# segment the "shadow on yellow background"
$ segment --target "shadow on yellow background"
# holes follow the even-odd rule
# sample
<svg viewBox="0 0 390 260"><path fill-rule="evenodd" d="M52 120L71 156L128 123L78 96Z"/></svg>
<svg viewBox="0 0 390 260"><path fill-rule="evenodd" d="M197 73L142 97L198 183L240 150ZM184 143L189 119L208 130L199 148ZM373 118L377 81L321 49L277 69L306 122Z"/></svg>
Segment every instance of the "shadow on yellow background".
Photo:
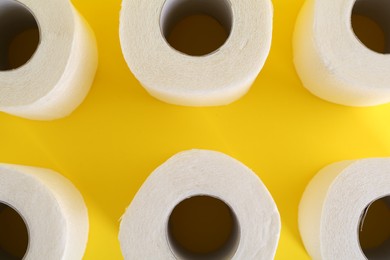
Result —
<svg viewBox="0 0 390 260"><path fill-rule="evenodd" d="M148 95L128 69L122 55L118 37L120 0L105 1L73 0L74 4L89 22L97 36L100 59L99 68L92 90L84 103L68 118L51 122L36 122L0 114L0 162L39 166L54 169L70 179L84 195L90 213L90 234L85 259L122 259L117 238L120 218L141 185L153 170L171 156L180 151L195 148L201 148L221 151L241 161L257 173L270 190L280 210L282 221L282 232L276 259L309 259L302 245L297 226L297 214L300 197L308 182L321 167L336 161L368 157L389 156L390 148L390 105L368 108L349 108L325 102L315 97L303 88L294 70L291 43L295 19L304 0L290 1L274 0L274 36L271 52L264 68L249 93L242 99L228 106L209 108L192 108L175 106L163 103Z"/></svg>

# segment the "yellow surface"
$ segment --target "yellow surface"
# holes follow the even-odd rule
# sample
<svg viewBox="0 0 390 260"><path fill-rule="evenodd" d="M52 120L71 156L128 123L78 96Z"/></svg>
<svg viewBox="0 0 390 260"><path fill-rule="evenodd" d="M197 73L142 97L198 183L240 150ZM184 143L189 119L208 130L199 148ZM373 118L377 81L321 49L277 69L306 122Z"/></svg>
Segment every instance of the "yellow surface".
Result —
<svg viewBox="0 0 390 260"><path fill-rule="evenodd" d="M295 19L304 0L274 0L275 17L272 50L264 68L250 92L243 98L228 106L212 108L190 108L174 106L160 102L147 94L128 69L122 56L118 35L120 0L101 1L85 0L74 0L74 4L85 17L95 31L99 46L100 62L95 82L85 102L68 118L51 122L39 122L26 120L0 113L0 162L52 168L72 180L82 193L88 206L90 219L90 233L85 259L122 259L117 237L120 217L141 185L153 170L171 156L180 151L193 148L218 150L236 158L254 170L262 179L272 194L280 210L282 221L282 231L276 259L308 259L300 238L297 225L297 213L300 197L307 183L320 168L335 161L368 157L389 156L390 148L390 105L368 108L349 108L325 102L313 96L303 88L294 70L291 43Z"/></svg>

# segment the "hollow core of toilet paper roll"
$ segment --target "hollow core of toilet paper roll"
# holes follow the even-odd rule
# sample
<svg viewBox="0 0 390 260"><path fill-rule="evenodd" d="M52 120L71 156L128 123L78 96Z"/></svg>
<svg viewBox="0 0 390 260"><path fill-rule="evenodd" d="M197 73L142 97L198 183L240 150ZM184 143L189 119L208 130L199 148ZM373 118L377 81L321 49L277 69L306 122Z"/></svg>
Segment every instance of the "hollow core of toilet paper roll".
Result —
<svg viewBox="0 0 390 260"><path fill-rule="evenodd" d="M386 0L356 0L352 12L352 27L357 37L362 43L364 45L373 51L384 54L390 54L390 3ZM369 34L372 37L368 37Z"/></svg>
<svg viewBox="0 0 390 260"><path fill-rule="evenodd" d="M121 219L119 237L122 253L125 259L263 259L270 260L274 258L280 234L280 217L276 206L270 194L259 178L249 169L239 162L228 156L218 152L203 150L190 150L175 155L156 169L148 178L137 193L130 205Z"/></svg>
<svg viewBox="0 0 390 260"><path fill-rule="evenodd" d="M53 0L49 1L37 0L0 0L0 111L26 118L36 120L52 120L68 116L80 105L86 96L92 84L97 67L97 48L94 33L86 22L75 9L69 0Z"/></svg>
<svg viewBox="0 0 390 260"><path fill-rule="evenodd" d="M29 241L29 232L28 227L24 219L16 209L6 203L0 202L0 259L22 259L27 254Z"/></svg>
<svg viewBox="0 0 390 260"><path fill-rule="evenodd" d="M28 62L34 54L39 45L40 39L40 31L38 22L29 8L18 1L12 0L0 0L0 70L3 71L16 69L22 66Z"/></svg>
<svg viewBox="0 0 390 260"><path fill-rule="evenodd" d="M233 23L233 16L229 0L217 0L213 1L201 0L189 0L185 1L171 0L167 0L162 9L160 19L160 26L162 34L169 45L175 49L183 53L194 56L201 56L206 55L218 50L226 41L231 32ZM218 25L222 26L222 33L218 27ZM181 24L182 28L177 29ZM181 32L182 36L179 35ZM175 33L178 35L173 35Z"/></svg>
<svg viewBox="0 0 390 260"><path fill-rule="evenodd" d="M296 23L293 42L294 56L294 63L298 74L304 86L313 94L325 100L338 104L349 106L371 106L389 103L390 97L390 2L385 0L306 0L301 10Z"/></svg>
<svg viewBox="0 0 390 260"><path fill-rule="evenodd" d="M157 0L153 1L131 0L123 0L120 21L120 38L122 51L129 68L144 88L153 96L162 101L173 104L187 106L216 106L229 104L246 94L263 67L270 50L272 35L273 6L271 0L251 0L247 1L231 0L217 0L213 1L201 0ZM216 34L209 30L216 27ZM195 27L193 23L199 23ZM207 37L201 36L207 34Z"/></svg>
<svg viewBox="0 0 390 260"><path fill-rule="evenodd" d="M360 245L365 256L370 260L390 259L390 195L385 197L377 199L370 203L365 209L362 213L361 221L358 228Z"/></svg>
<svg viewBox="0 0 390 260"><path fill-rule="evenodd" d="M180 259L200 259L204 258L221 259L230 259L236 253L240 238L240 227L236 216L232 209L226 203L219 199L205 195L199 195L188 198L176 205L169 217L167 228L168 242L174 255Z"/></svg>
<svg viewBox="0 0 390 260"><path fill-rule="evenodd" d="M386 39L385 32L382 26L375 21L375 19L367 15L363 15L364 12L362 11L359 12L356 3L352 13L351 19L352 27L354 32L359 41L368 48L375 52L385 54L386 52Z"/></svg>

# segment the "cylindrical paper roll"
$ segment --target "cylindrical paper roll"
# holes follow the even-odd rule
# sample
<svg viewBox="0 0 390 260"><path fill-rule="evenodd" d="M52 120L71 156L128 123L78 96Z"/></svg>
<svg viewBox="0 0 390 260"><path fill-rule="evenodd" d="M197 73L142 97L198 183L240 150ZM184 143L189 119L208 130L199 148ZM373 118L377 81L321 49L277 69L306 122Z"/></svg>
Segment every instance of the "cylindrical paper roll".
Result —
<svg viewBox="0 0 390 260"><path fill-rule="evenodd" d="M6 223L0 223L0 227L6 227L0 231L0 259L4 256L13 257L4 259L20 259L24 256L25 260L46 259L77 260L83 257L88 236L88 213L82 196L70 181L58 174L50 170L31 167L0 164L0 222L5 218ZM23 237L15 237L14 232L18 232L18 221L16 217L24 221L26 231ZM26 246L9 243L12 238L18 242L24 239ZM24 248L24 253L19 251Z"/></svg>
<svg viewBox="0 0 390 260"><path fill-rule="evenodd" d="M234 0L152 0L148 1L140 0L123 0L120 23L120 35L122 50L125 58L130 69L146 90L153 96L163 101L174 104L188 106L212 106L228 104L238 99L246 93L262 68L269 53L272 35L273 6L270 0L252 0L248 1ZM202 56L193 56L182 53L171 46L168 42L167 37L178 22L192 15L206 15L213 18L222 25L229 36L223 45L215 51Z"/></svg>
<svg viewBox="0 0 390 260"><path fill-rule="evenodd" d="M305 87L315 95L330 102L350 106L372 106L390 102L390 2L385 0L307 0L301 11L296 24L294 39L294 60L297 71ZM363 16L375 23L383 31L385 42L381 50L371 50L367 44L363 44L364 40L362 37L358 38L358 26L353 27L352 20L356 16ZM372 39L373 29L369 34Z"/></svg>
<svg viewBox="0 0 390 260"><path fill-rule="evenodd" d="M119 236L122 252L125 259L273 259L279 239L280 229L280 217L276 206L268 190L257 176L249 169L239 162L223 154L217 152L201 150L193 150L180 153L174 156L154 171L141 188L122 218Z"/></svg>
<svg viewBox="0 0 390 260"><path fill-rule="evenodd" d="M93 81L97 66L97 48L93 32L85 21L74 8L69 0L52 0L48 1L30 0L0 0L0 111L30 119L47 120L60 118L69 115L85 98Z"/></svg>
<svg viewBox="0 0 390 260"><path fill-rule="evenodd" d="M299 211L299 228L305 247L312 258L316 260L353 259L368 259L372 260L390 259L390 171L390 159L366 159L354 161L346 161L333 164L324 168L315 176L307 187L301 201Z"/></svg>

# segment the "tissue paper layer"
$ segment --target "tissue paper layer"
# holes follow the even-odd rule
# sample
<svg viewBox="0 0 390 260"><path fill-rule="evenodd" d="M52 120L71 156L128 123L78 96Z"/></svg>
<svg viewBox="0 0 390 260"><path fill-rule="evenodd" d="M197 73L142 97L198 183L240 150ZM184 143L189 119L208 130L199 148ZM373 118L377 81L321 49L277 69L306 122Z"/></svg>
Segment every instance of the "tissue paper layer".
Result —
<svg viewBox="0 0 390 260"><path fill-rule="evenodd" d="M29 239L27 252L23 258L27 260L46 259L77 260L83 257L87 241L89 227L87 210L81 195L71 182L57 173L50 170L23 166L0 164L0 205L7 205L15 209L24 220L28 230Z"/></svg>
<svg viewBox="0 0 390 260"><path fill-rule="evenodd" d="M238 99L247 92L262 68L269 53L272 35L273 6L270 0L251 0L247 1L235 0L152 0L148 1L140 0L123 0L120 21L120 35L122 50L125 58L130 69L146 90L153 96L168 103L187 106L214 106L228 104ZM170 46L165 38L176 24L184 18L196 14L208 15L216 19L230 33L228 38L222 46L214 52L201 56L191 56L180 52Z"/></svg>
<svg viewBox="0 0 390 260"><path fill-rule="evenodd" d="M382 201L384 210L374 213L377 220L384 218L383 224L389 226L388 217L390 213L390 159L364 159L353 161L346 161L332 164L322 169L311 181L304 192L299 209L299 228L303 242L310 256L315 260L352 259L390 259L390 232L384 234L382 241L375 247L365 249L361 242L359 234L367 228L370 211L374 210L374 202ZM371 240L377 239L378 232L372 234Z"/></svg>
<svg viewBox="0 0 390 260"><path fill-rule="evenodd" d="M90 89L97 67L97 48L94 34L86 22L75 9L69 0L53 0L49 1L25 0L0 0L0 111L30 119L43 120L50 120L64 117L68 115L80 105ZM17 67L12 66L11 51L15 39L23 34L30 33L34 30L37 38L37 46L30 59L25 60L25 63ZM22 46L18 49L19 55L26 46Z"/></svg>
<svg viewBox="0 0 390 260"><path fill-rule="evenodd" d="M143 185L121 219L119 238L124 259L273 259L274 257L280 234L280 217L276 206L268 190L257 176L249 169L239 162L221 153L203 150L193 150L180 153L172 157L153 172ZM171 230L171 219L179 204L195 198L199 200L216 199L230 209L233 220L233 230L229 239L219 250L203 254L191 252L185 249L183 241L173 241ZM204 212L192 212L193 208L188 208L195 216L195 220L203 216ZM190 234L182 234L186 239L191 240ZM212 222L214 220L205 218L204 223ZM217 223L225 220L216 218Z"/></svg>
<svg viewBox="0 0 390 260"><path fill-rule="evenodd" d="M372 106L390 102L390 25L390 2L379 0L307 0L302 8L296 23L293 44L295 66L304 86L313 94L327 101L348 106ZM369 18L380 26L386 38L386 47L384 53L378 53L366 47L356 35L352 26L352 15L361 15Z"/></svg>

